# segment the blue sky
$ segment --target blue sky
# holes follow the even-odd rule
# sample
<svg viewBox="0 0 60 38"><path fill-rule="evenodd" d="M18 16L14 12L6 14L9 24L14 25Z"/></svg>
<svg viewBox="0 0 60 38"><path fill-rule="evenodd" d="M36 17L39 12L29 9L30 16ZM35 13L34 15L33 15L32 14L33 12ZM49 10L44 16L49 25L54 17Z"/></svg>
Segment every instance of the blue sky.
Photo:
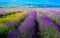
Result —
<svg viewBox="0 0 60 38"><path fill-rule="evenodd" d="M0 3L1 3L5 4L3 3L14 4L49 4L56 5L60 5L60 0L1 0Z"/></svg>

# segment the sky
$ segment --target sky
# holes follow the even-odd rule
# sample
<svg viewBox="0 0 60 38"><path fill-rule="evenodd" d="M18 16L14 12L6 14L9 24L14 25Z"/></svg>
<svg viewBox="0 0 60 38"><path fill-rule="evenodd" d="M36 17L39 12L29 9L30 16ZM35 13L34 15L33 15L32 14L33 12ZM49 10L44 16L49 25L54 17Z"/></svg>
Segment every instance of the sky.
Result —
<svg viewBox="0 0 60 38"><path fill-rule="evenodd" d="M8 4L49 4L56 5L60 5L60 0L1 0L0 3L1 5L2 3L5 4L5 3Z"/></svg>

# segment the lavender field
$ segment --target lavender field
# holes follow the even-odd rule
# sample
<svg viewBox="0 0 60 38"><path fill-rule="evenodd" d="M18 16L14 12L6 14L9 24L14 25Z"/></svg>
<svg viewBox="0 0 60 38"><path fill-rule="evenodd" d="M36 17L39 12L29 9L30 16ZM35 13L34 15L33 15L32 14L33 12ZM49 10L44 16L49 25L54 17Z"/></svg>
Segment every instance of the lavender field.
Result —
<svg viewBox="0 0 60 38"><path fill-rule="evenodd" d="M0 38L60 38L60 8L0 8Z"/></svg>

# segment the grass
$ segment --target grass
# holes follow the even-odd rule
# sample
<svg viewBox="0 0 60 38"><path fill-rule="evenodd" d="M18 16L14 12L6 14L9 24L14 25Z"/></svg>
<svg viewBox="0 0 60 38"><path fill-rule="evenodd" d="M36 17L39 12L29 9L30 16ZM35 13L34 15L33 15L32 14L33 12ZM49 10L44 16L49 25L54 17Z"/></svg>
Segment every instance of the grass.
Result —
<svg viewBox="0 0 60 38"><path fill-rule="evenodd" d="M27 12L23 11L19 13L16 12L16 14L12 14L7 16L4 18L0 18L0 23L4 23L4 22L17 19L17 18L26 13Z"/></svg>
<svg viewBox="0 0 60 38"><path fill-rule="evenodd" d="M55 17L55 19L53 16L52 20L56 22L57 20L58 22L58 18Z"/></svg>

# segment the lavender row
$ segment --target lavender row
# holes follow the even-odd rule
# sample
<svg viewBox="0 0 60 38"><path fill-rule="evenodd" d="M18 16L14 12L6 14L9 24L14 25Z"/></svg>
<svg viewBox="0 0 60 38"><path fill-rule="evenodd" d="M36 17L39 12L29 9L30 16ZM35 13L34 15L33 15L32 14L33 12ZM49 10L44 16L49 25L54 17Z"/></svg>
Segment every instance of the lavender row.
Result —
<svg viewBox="0 0 60 38"><path fill-rule="evenodd" d="M58 28L56 23L54 22L52 22L54 21L47 16L45 15L39 16L37 13L37 19L39 26L40 36L41 34L42 38L47 38L51 37L51 38L55 36L56 34L57 36L55 37L58 37L58 34L59 33L60 33L59 31L58 33L58 31L59 28ZM53 32L53 36L52 34ZM55 33L55 34L54 35L54 33ZM48 37L48 35L49 35L49 36Z"/></svg>
<svg viewBox="0 0 60 38"><path fill-rule="evenodd" d="M34 22L36 14L35 13L37 12L33 11L30 15L29 13L29 16L22 22L18 28L19 32L20 32L20 36L23 38L32 38L33 35L34 37L35 29L35 22Z"/></svg>
<svg viewBox="0 0 60 38"><path fill-rule="evenodd" d="M2 28L4 27L0 28L3 30L0 30L1 31L0 34L2 37L0 37L1 38L3 38L2 34L3 35L5 36L6 34L6 38L8 34L9 36L10 32L11 32L16 28L17 28L22 21L27 17L26 13L25 15L23 15L15 20L7 21L4 23L3 22L4 25L2 26L4 26L8 29Z"/></svg>

